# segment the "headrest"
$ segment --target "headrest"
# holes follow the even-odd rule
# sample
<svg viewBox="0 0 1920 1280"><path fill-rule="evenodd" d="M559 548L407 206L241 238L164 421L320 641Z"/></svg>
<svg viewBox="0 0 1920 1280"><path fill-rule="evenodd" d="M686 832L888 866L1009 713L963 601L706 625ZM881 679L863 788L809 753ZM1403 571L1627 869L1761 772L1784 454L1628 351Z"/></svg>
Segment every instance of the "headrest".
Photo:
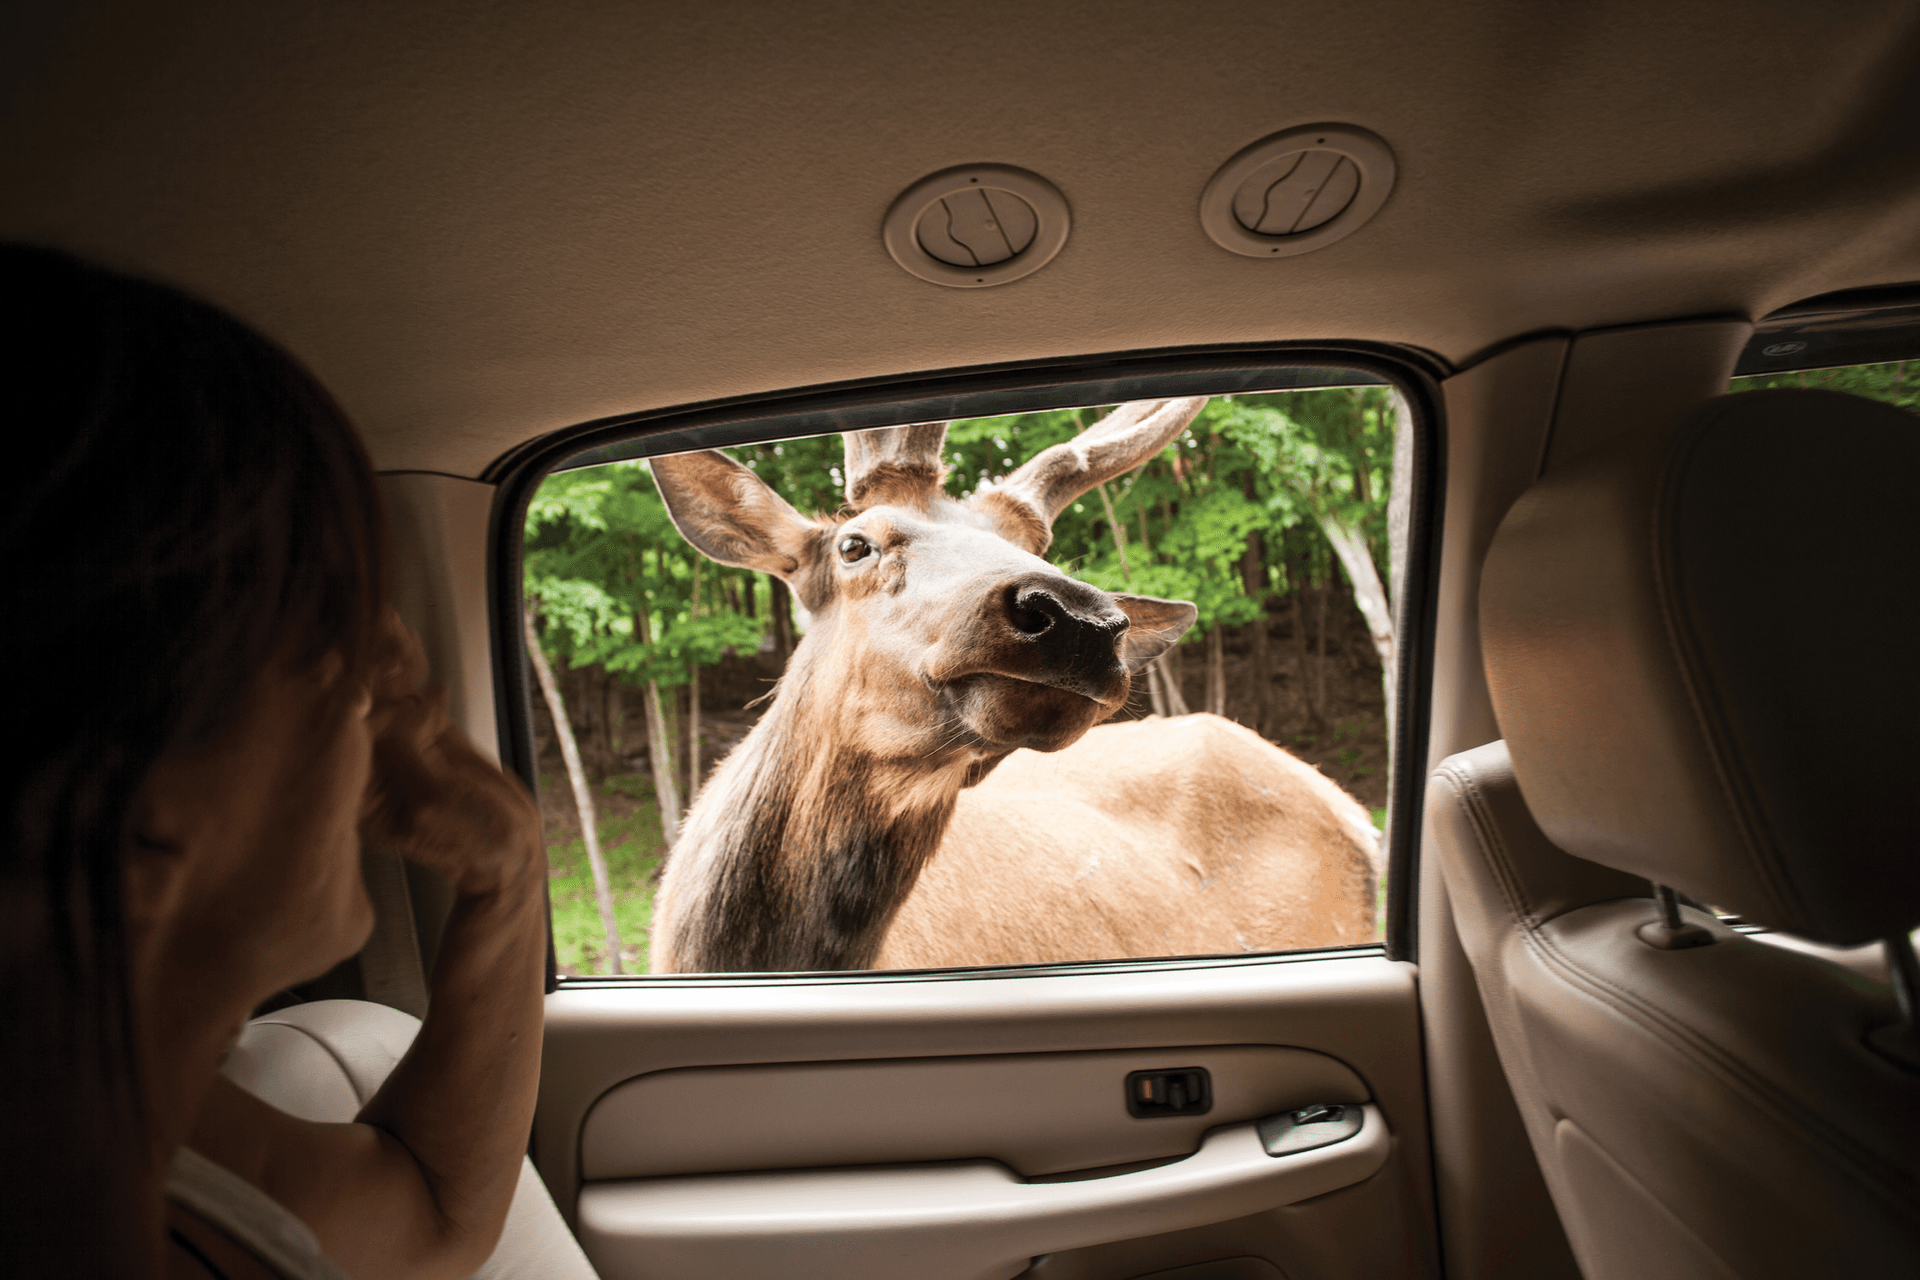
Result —
<svg viewBox="0 0 1920 1280"><path fill-rule="evenodd" d="M1846 945L1909 930L1920 917L1920 682L1915 593L1920 591L1920 418L1880 403L1822 391L1767 391L1709 400L1675 426L1628 435L1594 449L1534 485L1504 518L1484 568L1480 614L1492 700L1522 794L1543 832L1566 852L1647 878L1784 931Z"/></svg>

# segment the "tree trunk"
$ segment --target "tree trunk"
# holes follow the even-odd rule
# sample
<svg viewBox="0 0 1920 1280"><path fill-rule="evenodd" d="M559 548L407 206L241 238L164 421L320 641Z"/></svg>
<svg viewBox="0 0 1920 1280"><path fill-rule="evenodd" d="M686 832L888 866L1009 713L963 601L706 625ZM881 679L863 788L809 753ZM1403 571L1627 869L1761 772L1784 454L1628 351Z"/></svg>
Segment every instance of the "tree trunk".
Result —
<svg viewBox="0 0 1920 1280"><path fill-rule="evenodd" d="M604 723L604 707L599 696L601 691L596 668L590 666L576 670L576 684L580 692L579 702L568 704L577 707L585 726L576 727L576 739L583 742L582 759L589 777L607 775L609 752Z"/></svg>
<svg viewBox="0 0 1920 1280"><path fill-rule="evenodd" d="M789 588L782 579L769 575L769 609L776 646L783 664L791 657L794 650L794 640Z"/></svg>
<svg viewBox="0 0 1920 1280"><path fill-rule="evenodd" d="M603 724L609 761L608 773L619 773L624 771L623 711L621 696L622 689L618 678L602 669L602 682Z"/></svg>
<svg viewBox="0 0 1920 1280"><path fill-rule="evenodd" d="M1222 630L1217 622L1208 629L1207 638L1206 704L1208 712L1224 718L1226 703Z"/></svg>
<svg viewBox="0 0 1920 1280"><path fill-rule="evenodd" d="M689 811L697 799L702 779L700 740L700 669L697 661L689 663L688 706L686 749L688 779L685 793ZM692 576L690 617L699 618L701 609L701 561L696 558Z"/></svg>
<svg viewBox="0 0 1920 1280"><path fill-rule="evenodd" d="M668 777L672 779L677 802L678 815L683 823L689 807L685 801L681 775L681 757L684 740L682 736L681 691L677 685L665 690L661 697L663 717L663 735L666 745Z"/></svg>
<svg viewBox="0 0 1920 1280"><path fill-rule="evenodd" d="M1317 640L1318 656L1316 666L1316 701L1323 709L1327 704L1326 685L1327 663L1327 623L1328 619L1327 602L1332 590L1332 581L1323 581L1319 589L1317 605ZM1333 570L1330 564L1327 569Z"/></svg>
<svg viewBox="0 0 1920 1280"><path fill-rule="evenodd" d="M1263 599L1259 614L1248 627L1247 690L1244 717L1234 717L1263 736L1267 736L1272 679L1272 661L1270 647L1269 621Z"/></svg>
<svg viewBox="0 0 1920 1280"><path fill-rule="evenodd" d="M649 764L659 809L663 840L669 853L677 841L681 820L670 735L663 711L657 682L649 678L643 689L643 711L647 727ZM635 615L635 630L643 644L651 644L649 617L643 610Z"/></svg>
<svg viewBox="0 0 1920 1280"><path fill-rule="evenodd" d="M1356 605L1367 623L1371 641L1381 662L1389 713L1392 709L1395 661L1394 622L1389 600L1379 577L1364 535L1359 530L1347 528L1331 517L1322 517L1318 522L1347 572Z"/></svg>
<svg viewBox="0 0 1920 1280"><path fill-rule="evenodd" d="M570 722L552 670L539 644L530 608L524 615L526 646L540 687L547 704L575 798L607 946L610 974L622 974L621 946L607 867L599 844L595 809Z"/></svg>
<svg viewBox="0 0 1920 1280"><path fill-rule="evenodd" d="M1302 601L1305 575L1303 571L1300 575L1288 574L1292 580L1289 601L1295 644L1299 696L1310 730L1316 733L1325 730L1325 719L1313 695L1311 649Z"/></svg>
<svg viewBox="0 0 1920 1280"><path fill-rule="evenodd" d="M1264 540L1260 531L1256 529L1249 532L1241 566L1243 592L1258 606L1258 614L1249 631L1248 669L1249 675L1245 717L1241 722L1265 735L1271 677L1266 606L1267 598L1267 579ZM1257 498L1254 476L1250 471L1244 479L1244 494L1251 502Z"/></svg>
<svg viewBox="0 0 1920 1280"><path fill-rule="evenodd" d="M1178 663L1180 646L1175 645L1155 661L1159 668L1167 702L1169 715L1180 716L1191 714L1191 710L1184 697L1180 667Z"/></svg>
<svg viewBox="0 0 1920 1280"><path fill-rule="evenodd" d="M592 736L591 705L583 695L584 672L576 668L562 668L553 672L556 684L556 694L564 704L573 709L569 716L569 730L578 746L582 737L586 737L586 747L582 753L583 769L588 755L598 750Z"/></svg>
<svg viewBox="0 0 1920 1280"><path fill-rule="evenodd" d="M1126 533L1124 525L1118 521L1105 482L1096 485L1100 497L1110 533L1116 548L1121 573L1124 581L1130 582L1131 573L1126 550Z"/></svg>
<svg viewBox="0 0 1920 1280"><path fill-rule="evenodd" d="M1168 716L1168 706L1162 686L1162 674L1157 660L1148 664L1144 669L1147 679L1150 701L1154 714L1163 717Z"/></svg>
<svg viewBox="0 0 1920 1280"><path fill-rule="evenodd" d="M686 800L689 811L697 799L702 779L700 740L701 715L700 710L700 679L698 664L689 664L688 700L689 705L686 729L686 754L688 774L686 793Z"/></svg>
<svg viewBox="0 0 1920 1280"><path fill-rule="evenodd" d="M1396 621L1404 588L1410 529L1414 434L1412 428L1410 405L1396 388L1392 394L1395 418L1395 434L1387 509L1390 602Z"/></svg>
<svg viewBox="0 0 1920 1280"><path fill-rule="evenodd" d="M648 723L650 769L653 779L660 816L663 839L669 854L677 842L682 819L672 743L672 732L663 705L657 682L649 679L643 693L643 706Z"/></svg>
<svg viewBox="0 0 1920 1280"><path fill-rule="evenodd" d="M1189 714L1178 687L1177 680L1169 674L1167 655L1163 654L1147 666L1150 699L1155 713L1162 716ZM1127 553L1127 537L1124 524L1118 520L1106 484L1102 482L1096 486L1116 550L1123 581L1130 583L1131 571ZM1146 528L1144 508L1141 513L1143 536Z"/></svg>
<svg viewBox="0 0 1920 1280"><path fill-rule="evenodd" d="M1407 568L1410 526L1414 436L1410 405L1397 389L1392 392L1395 421L1395 436L1387 515L1389 544L1389 608L1396 638ZM1383 668L1388 745L1390 762L1396 736L1397 698L1397 671L1391 662Z"/></svg>

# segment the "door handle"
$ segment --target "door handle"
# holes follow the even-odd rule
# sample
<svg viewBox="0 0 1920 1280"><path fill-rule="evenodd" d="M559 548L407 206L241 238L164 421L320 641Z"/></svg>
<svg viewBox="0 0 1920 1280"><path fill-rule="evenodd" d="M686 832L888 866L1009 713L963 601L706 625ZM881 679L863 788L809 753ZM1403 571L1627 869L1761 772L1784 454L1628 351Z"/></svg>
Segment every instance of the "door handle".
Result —
<svg viewBox="0 0 1920 1280"><path fill-rule="evenodd" d="M735 1280L898 1280L1011 1280L1039 1254L1216 1223L1316 1196L1365 1180L1385 1165L1391 1138L1377 1106L1364 1105L1358 1131L1346 1139L1292 1154L1269 1156L1254 1121L1212 1129L1192 1156L1145 1170L1079 1181L1031 1183L994 1161L654 1178L588 1184L580 1193L579 1221L582 1244L605 1280L707 1280L720 1275Z"/></svg>

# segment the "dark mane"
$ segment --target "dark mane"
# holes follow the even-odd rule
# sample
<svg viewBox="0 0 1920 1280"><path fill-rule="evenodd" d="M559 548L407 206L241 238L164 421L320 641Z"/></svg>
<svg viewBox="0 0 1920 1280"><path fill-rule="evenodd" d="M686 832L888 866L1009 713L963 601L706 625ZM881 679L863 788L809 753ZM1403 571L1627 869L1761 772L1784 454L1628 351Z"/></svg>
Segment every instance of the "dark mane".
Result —
<svg viewBox="0 0 1920 1280"><path fill-rule="evenodd" d="M803 669L784 678L772 708L708 784L710 825L681 846L704 865L696 897L675 903L673 968L683 972L758 972L862 969L870 967L891 923L941 839L952 816L954 801L888 814L871 781L886 765L826 734L813 734L812 749L794 749L795 731L803 728L809 691Z"/></svg>

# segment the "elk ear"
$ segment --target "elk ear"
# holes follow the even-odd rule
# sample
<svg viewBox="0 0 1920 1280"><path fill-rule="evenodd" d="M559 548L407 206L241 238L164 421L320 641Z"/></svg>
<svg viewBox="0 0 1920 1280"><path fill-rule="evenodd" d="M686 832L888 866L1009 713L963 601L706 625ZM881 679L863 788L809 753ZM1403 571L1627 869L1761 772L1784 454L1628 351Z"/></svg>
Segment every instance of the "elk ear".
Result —
<svg viewBox="0 0 1920 1280"><path fill-rule="evenodd" d="M846 495L849 503L856 511L880 504L918 504L939 490L947 473L940 459L947 423L931 423L848 432L844 435Z"/></svg>
<svg viewBox="0 0 1920 1280"><path fill-rule="evenodd" d="M1027 507L1049 532L1053 520L1072 500L1106 480L1130 470L1150 459L1181 433L1207 403L1206 396L1162 401L1142 401L1127 403L1074 438L1044 450L999 483L976 494L974 503L983 509L1010 500Z"/></svg>
<svg viewBox="0 0 1920 1280"><path fill-rule="evenodd" d="M1130 673L1138 672L1178 641L1197 619L1197 607L1191 603L1115 593L1111 599L1127 616L1131 625L1121 638L1120 647L1122 661Z"/></svg>
<svg viewBox="0 0 1920 1280"><path fill-rule="evenodd" d="M722 564L793 578L812 554L818 529L747 468L717 451L709 451L654 457L648 464L676 528L699 552Z"/></svg>

